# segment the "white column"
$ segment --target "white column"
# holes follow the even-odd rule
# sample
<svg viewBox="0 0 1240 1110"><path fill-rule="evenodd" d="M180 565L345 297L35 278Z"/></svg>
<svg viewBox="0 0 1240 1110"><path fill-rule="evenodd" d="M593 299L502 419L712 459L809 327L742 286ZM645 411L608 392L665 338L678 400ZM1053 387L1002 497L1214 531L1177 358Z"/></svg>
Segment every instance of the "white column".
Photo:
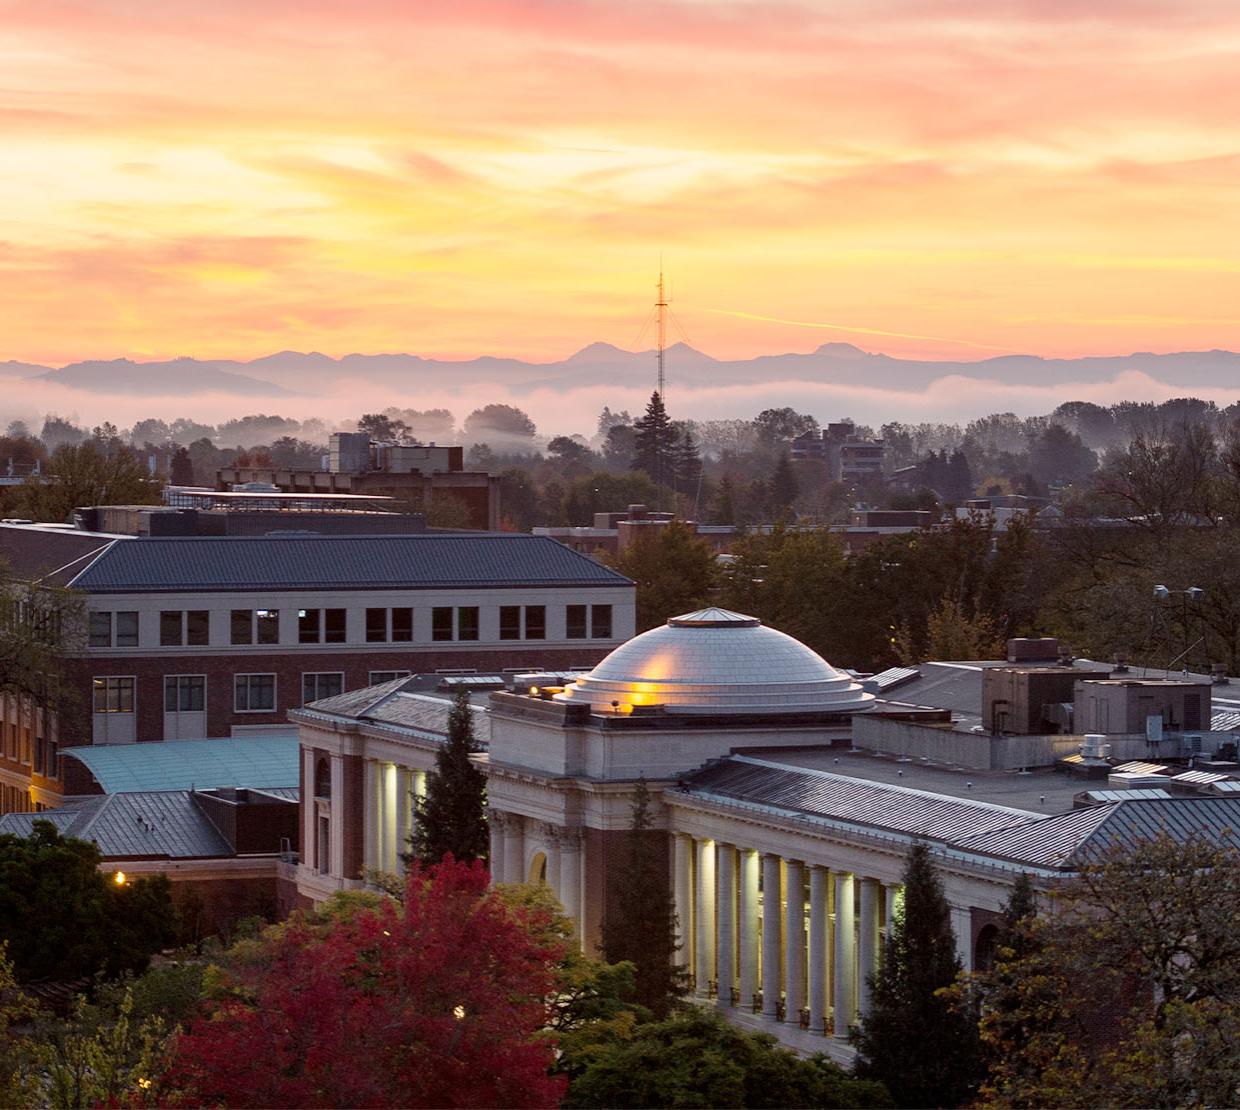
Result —
<svg viewBox="0 0 1240 1110"><path fill-rule="evenodd" d="M412 779L412 793L418 798L424 797L426 793L426 772L419 770L411 770L410 772Z"/></svg>
<svg viewBox="0 0 1240 1110"><path fill-rule="evenodd" d="M739 849L739 922L738 935L739 963L739 987L742 1007L749 1008L758 989L759 857L757 851L750 849Z"/></svg>
<svg viewBox="0 0 1240 1110"><path fill-rule="evenodd" d="M805 979L806 965L804 914L804 865L801 861L787 860L785 867L785 945L786 1011L787 1020L795 1023L800 1021L800 1011L805 1005Z"/></svg>
<svg viewBox="0 0 1240 1110"><path fill-rule="evenodd" d="M505 816L504 831L504 849L505 881L509 883L519 883L525 881L524 868L523 818L519 815L508 812Z"/></svg>
<svg viewBox="0 0 1240 1110"><path fill-rule="evenodd" d="M717 997L721 1004L730 1006L732 1002L732 991L735 984L736 936L736 853L732 845L721 843L717 847L716 867L718 891L717 924Z"/></svg>
<svg viewBox="0 0 1240 1110"><path fill-rule="evenodd" d="M692 881L692 857L693 843L692 838L682 833L675 833L673 847L673 894L677 919L677 936L679 947L678 957L681 964L690 970L694 969L693 948Z"/></svg>
<svg viewBox="0 0 1240 1110"><path fill-rule="evenodd" d="M855 1021L855 924L853 875L836 871L835 876L835 948L833 966L834 988L834 1034L836 1038L847 1040L849 1028Z"/></svg>
<svg viewBox="0 0 1240 1110"><path fill-rule="evenodd" d="M397 873L399 869L399 861L397 857L397 800L398 796L396 767L391 763L383 765L383 819L382 832L383 854L383 869L388 872Z"/></svg>
<svg viewBox="0 0 1240 1110"><path fill-rule="evenodd" d="M363 858L364 868L368 870L374 868L373 857L373 837L375 814L372 803L373 793L373 762L367 759L363 764Z"/></svg>
<svg viewBox="0 0 1240 1110"><path fill-rule="evenodd" d="M889 884L884 887L885 903L885 939L889 940L892 935L896 909L896 898L900 888L900 884Z"/></svg>
<svg viewBox="0 0 1240 1110"><path fill-rule="evenodd" d="M330 870L333 877L345 879L344 858L344 829L346 812L343 755L333 753L330 764L331 788L330 821Z"/></svg>
<svg viewBox="0 0 1240 1110"><path fill-rule="evenodd" d="M498 811L488 808L487 816L490 840L489 845L489 865L492 885L503 881L504 869L504 842L503 815Z"/></svg>
<svg viewBox="0 0 1240 1110"><path fill-rule="evenodd" d="M826 977L828 942L828 889L829 875L826 868L819 866L810 866L809 972L808 1003L810 1014L810 1030L817 1033L823 1032L826 1013Z"/></svg>
<svg viewBox="0 0 1240 1110"><path fill-rule="evenodd" d="M547 862L546 873L546 883L558 900L561 893L561 862L559 828L551 825L544 825L543 830Z"/></svg>
<svg viewBox="0 0 1240 1110"><path fill-rule="evenodd" d="M878 880L863 877L860 881L860 894L859 898L860 914L858 941L858 1010L863 1019L870 1013L871 993L870 980L877 970L877 957L879 941L879 907L880 887Z"/></svg>
<svg viewBox="0 0 1240 1110"><path fill-rule="evenodd" d="M972 928L971 911L966 907L961 907L950 905L951 924L955 937L957 954L964 972L973 970L972 947Z"/></svg>
<svg viewBox="0 0 1240 1110"><path fill-rule="evenodd" d="M573 922L576 932L576 943L579 949L583 944L584 924L582 920L582 864L584 856L582 850L582 831L578 829L568 829L561 832L560 899L566 916Z"/></svg>
<svg viewBox="0 0 1240 1110"><path fill-rule="evenodd" d="M411 849L409 838L412 832L411 816L412 786L411 775L407 768L398 766L395 771L395 824L393 869L396 874L403 874L405 867L401 857L409 853Z"/></svg>
<svg viewBox="0 0 1240 1110"><path fill-rule="evenodd" d="M709 997L711 979L715 979L715 843L707 838L696 842L696 934L695 955L696 990L699 997Z"/></svg>
<svg viewBox="0 0 1240 1110"><path fill-rule="evenodd" d="M776 1017L776 1005L780 996L780 939L782 915L781 908L780 857L772 854L762 854L763 906L762 966L761 971L764 1016L772 1018Z"/></svg>
<svg viewBox="0 0 1240 1110"><path fill-rule="evenodd" d="M316 854L316 821L317 807L315 801L315 754L313 749L302 748L303 779L305 796L301 800L301 816L302 822L300 864L317 871L318 865Z"/></svg>

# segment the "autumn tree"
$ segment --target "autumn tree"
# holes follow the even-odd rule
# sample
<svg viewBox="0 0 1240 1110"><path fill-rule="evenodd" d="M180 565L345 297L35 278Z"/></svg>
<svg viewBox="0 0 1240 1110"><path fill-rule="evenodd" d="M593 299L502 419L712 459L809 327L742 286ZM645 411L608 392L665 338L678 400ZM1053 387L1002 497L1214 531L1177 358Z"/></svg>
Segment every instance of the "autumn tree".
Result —
<svg viewBox="0 0 1240 1110"><path fill-rule="evenodd" d="M676 918L671 898L666 858L661 848L666 844L666 835L652 831L649 791L644 780L640 780L635 791L630 825L623 855L617 867L608 870L602 948L606 959L614 963L629 961L636 968L635 1000L658 1017L664 1017L687 987L685 969L677 963Z"/></svg>
<svg viewBox="0 0 1240 1110"><path fill-rule="evenodd" d="M403 903L387 897L347 900L320 917L299 916L266 932L226 960L217 997L179 1040L166 1087L191 1105L333 1107L556 1107L565 1084L562 1077L550 1074L555 1045L545 1032L560 945L546 938L546 922L532 912L513 908L490 890L484 866L447 860L427 870L414 863L407 878Z"/></svg>
<svg viewBox="0 0 1240 1110"><path fill-rule="evenodd" d="M428 866L437 864L448 854L461 861L487 860L489 846L489 835L485 813L486 778L470 757L479 750L474 735L473 717L467 689L457 690L449 716L447 739L437 750L435 769L427 773L425 794L416 798L414 830L410 838L412 856Z"/></svg>
<svg viewBox="0 0 1240 1110"><path fill-rule="evenodd" d="M1240 939L1233 924L1240 913L1240 853L1232 836L1195 834L1184 841L1162 834L1134 845L1121 844L1085 859L1073 881L1056 892L1056 911L1052 917L1025 921L1007 944L999 946L994 970L978 977L982 996L981 1036L992 1065L981 1095L983 1105L1023 1107L1121 1105L1176 1106L1228 1106L1240 1104L1240 1064L1233 1049L1240 1034Z"/></svg>
<svg viewBox="0 0 1240 1110"><path fill-rule="evenodd" d="M857 1075L884 1082L898 1106L958 1106L967 1102L979 1081L980 1055L976 1016L969 1005L961 1005L946 993L962 973L948 906L926 844L918 842L912 848L904 874L903 903L890 930L879 971L872 980L872 1008L853 1037L858 1050Z"/></svg>
<svg viewBox="0 0 1240 1110"><path fill-rule="evenodd" d="M663 623L670 617L701 608L708 602L715 578L714 555L709 545L696 537L692 529L682 522L674 521L642 531L614 560L614 568L637 583L636 620L639 632Z"/></svg>

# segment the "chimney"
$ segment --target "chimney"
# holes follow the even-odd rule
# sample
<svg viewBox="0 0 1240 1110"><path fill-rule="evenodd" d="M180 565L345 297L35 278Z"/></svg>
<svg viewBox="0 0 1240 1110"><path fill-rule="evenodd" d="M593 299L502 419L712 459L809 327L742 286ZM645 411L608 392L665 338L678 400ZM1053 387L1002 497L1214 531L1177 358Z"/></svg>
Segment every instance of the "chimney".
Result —
<svg viewBox="0 0 1240 1110"><path fill-rule="evenodd" d="M1229 678L1227 672L1227 665L1224 663L1215 663L1211 665L1211 680L1214 685L1225 685L1229 684Z"/></svg>
<svg viewBox="0 0 1240 1110"><path fill-rule="evenodd" d="M1113 657L1114 663L1113 672L1119 674L1128 673L1129 669L1126 654L1122 653L1116 653Z"/></svg>

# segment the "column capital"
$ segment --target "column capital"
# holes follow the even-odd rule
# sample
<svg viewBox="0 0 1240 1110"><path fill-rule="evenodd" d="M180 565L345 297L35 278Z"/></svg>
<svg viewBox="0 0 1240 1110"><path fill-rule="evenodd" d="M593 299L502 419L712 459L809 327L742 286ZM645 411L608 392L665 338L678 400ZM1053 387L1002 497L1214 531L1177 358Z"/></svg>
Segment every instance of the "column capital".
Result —
<svg viewBox="0 0 1240 1110"><path fill-rule="evenodd" d="M561 827L552 823L546 822L540 825L539 830L541 834L545 839L554 843L558 843L562 835L563 831Z"/></svg>

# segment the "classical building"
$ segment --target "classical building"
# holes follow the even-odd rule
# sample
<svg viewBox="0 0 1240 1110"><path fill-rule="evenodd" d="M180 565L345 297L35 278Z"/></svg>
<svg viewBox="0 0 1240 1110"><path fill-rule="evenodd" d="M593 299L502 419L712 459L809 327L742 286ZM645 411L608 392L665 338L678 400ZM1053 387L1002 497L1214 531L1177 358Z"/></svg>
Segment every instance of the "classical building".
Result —
<svg viewBox="0 0 1240 1110"><path fill-rule="evenodd" d="M629 837L635 788L644 779L652 795L653 841L666 860L685 961L698 997L722 1007L733 1021L768 1030L798 1048L849 1059L848 1032L870 1006L868 985L901 897L900 880L913 843L926 842L940 871L963 966L972 968L990 959L1000 912L1021 872L1045 890L1073 871L1084 854L1168 827L1221 832L1240 819L1240 798L1227 795L1220 772L1203 784L1165 777L1168 789L1127 793L1050 766L989 770L892 751L881 755L854 747L862 725L911 726L934 734L947 749L958 735L981 744L994 739L954 730L949 711L879 698L801 643L742 614L709 609L678 617L619 646L589 672L578 676L524 676L475 707L488 785L491 869L495 882L544 882L556 893L587 952L596 952L609 902L608 875ZM303 904L363 883L363 867L395 869L412 821L412 803L443 739L445 703L436 711L412 683L394 683L297 710L303 765L302 853L295 881ZM1172 797L1177 783L1194 796Z"/></svg>

